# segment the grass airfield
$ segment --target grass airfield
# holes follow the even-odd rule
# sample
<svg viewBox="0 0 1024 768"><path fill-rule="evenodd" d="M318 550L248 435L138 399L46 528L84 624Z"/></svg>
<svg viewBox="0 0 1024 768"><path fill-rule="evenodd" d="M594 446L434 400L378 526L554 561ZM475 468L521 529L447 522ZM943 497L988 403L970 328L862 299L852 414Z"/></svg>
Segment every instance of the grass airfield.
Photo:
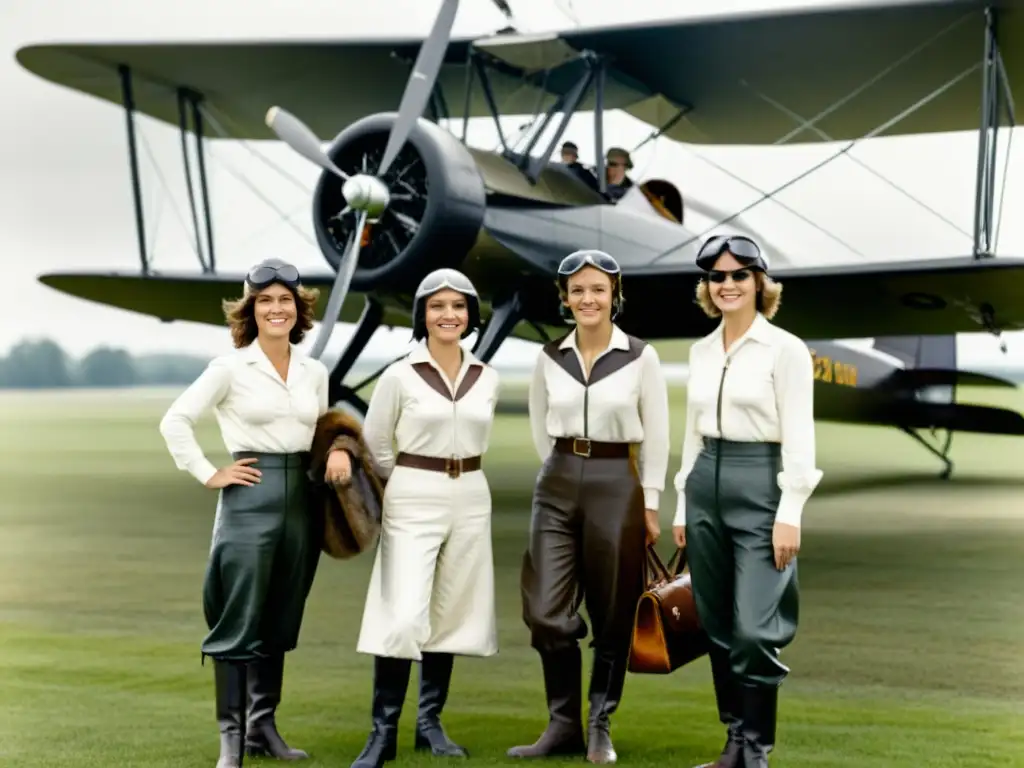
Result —
<svg viewBox="0 0 1024 768"><path fill-rule="evenodd" d="M216 496L173 468L156 426L174 391L0 393L0 480L4 489L0 510L0 765L21 768L105 767L212 768L218 756L211 667L200 667L199 642L204 633L200 591ZM862 768L1024 766L1024 440L963 434L954 437L954 478L938 480L939 463L908 437L893 430L818 424L819 461L826 479L806 510L801 560L801 632L783 657L793 670L780 696L779 743L771 765ZM538 466L524 417L500 415L485 466L494 493L500 653L496 658L457 660L445 723L451 735L471 751L471 764L507 764L506 747L534 740L546 722L540 668L520 618L518 571L528 523L530 490ZM310 765L347 766L361 748L368 726L372 661L354 651L371 558L367 555L346 562L322 558L299 649L288 657L279 723L286 738L312 754ZM621 765L687 767L715 758L722 742L707 665L704 659L667 677L630 676L612 731ZM397 765L418 766L439 762L412 754L415 684L406 703ZM962 391L960 399L1024 409L1024 392ZM684 426L684 390L673 391L673 473ZM200 440L216 464L226 459L212 417L203 424ZM662 553L668 557L675 495L668 489L662 505Z"/></svg>

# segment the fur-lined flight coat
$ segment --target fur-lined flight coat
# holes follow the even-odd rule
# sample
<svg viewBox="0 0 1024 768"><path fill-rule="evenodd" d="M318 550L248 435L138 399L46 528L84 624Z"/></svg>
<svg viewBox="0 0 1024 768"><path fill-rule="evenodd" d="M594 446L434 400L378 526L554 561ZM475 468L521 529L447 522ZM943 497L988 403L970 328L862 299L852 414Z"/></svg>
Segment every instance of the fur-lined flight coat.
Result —
<svg viewBox="0 0 1024 768"><path fill-rule="evenodd" d="M363 439L361 425L349 414L336 410L329 410L318 419L311 448L310 477L314 490L312 497L313 513L322 527L321 550L330 556L339 559L351 558L372 547L380 532L385 482L382 478ZM352 470L350 481L344 485L327 483L324 478L329 452L340 449L350 453Z"/></svg>

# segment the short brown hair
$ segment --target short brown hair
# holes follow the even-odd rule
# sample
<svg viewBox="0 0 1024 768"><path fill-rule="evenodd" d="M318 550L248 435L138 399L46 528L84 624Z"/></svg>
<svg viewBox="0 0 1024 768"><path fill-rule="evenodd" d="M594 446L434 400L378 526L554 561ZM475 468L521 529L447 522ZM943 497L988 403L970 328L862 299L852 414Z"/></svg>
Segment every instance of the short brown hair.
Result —
<svg viewBox="0 0 1024 768"><path fill-rule="evenodd" d="M259 292L251 292L239 299L223 301L222 305L235 348L247 347L256 339L258 332L254 314L254 304ZM315 317L315 307L320 294L318 289L309 289L299 285L297 291L293 291L297 307L297 315L296 322L289 334L289 341L294 344L300 343L313 325Z"/></svg>
<svg viewBox="0 0 1024 768"><path fill-rule="evenodd" d="M762 272L755 272L754 276L757 286L756 307L770 321L777 312L781 303L781 295L783 286ZM711 297L708 282L702 278L698 283L696 290L696 302L709 318L716 318L721 316L721 312L714 303Z"/></svg>

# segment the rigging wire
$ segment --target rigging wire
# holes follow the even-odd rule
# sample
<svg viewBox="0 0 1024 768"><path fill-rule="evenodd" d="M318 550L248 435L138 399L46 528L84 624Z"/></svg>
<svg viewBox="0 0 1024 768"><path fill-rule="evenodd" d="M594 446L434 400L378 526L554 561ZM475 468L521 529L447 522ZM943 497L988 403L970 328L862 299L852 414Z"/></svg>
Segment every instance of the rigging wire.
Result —
<svg viewBox="0 0 1024 768"><path fill-rule="evenodd" d="M311 244L316 246L315 240L292 220L296 213L286 213L254 184L228 162L222 154L215 154L211 152L211 157L269 207L277 213L280 218L270 226L275 226L283 222L287 224ZM309 193L309 186L302 183L272 162L263 157L244 140L236 140L257 157L262 160L270 167L296 183L302 188L304 192ZM224 138L233 139L225 130L222 123L212 116L204 106L200 104L200 109L209 120L214 130Z"/></svg>
<svg viewBox="0 0 1024 768"><path fill-rule="evenodd" d="M197 251L193 233L189 235L189 227L185 221L185 217L176 204L172 195L171 188L158 163L151 145L143 130L136 130L139 141L151 164L159 182L164 191L172 211L182 228L193 252L199 260L203 262L202 256ZM153 241L152 245L155 251L155 232L152 236Z"/></svg>

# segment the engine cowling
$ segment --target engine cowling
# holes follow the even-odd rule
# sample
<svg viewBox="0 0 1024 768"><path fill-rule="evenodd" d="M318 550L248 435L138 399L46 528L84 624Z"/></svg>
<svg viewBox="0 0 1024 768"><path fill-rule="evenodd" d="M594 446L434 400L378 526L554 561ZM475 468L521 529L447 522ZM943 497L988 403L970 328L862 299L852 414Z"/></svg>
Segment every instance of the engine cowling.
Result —
<svg viewBox="0 0 1024 768"><path fill-rule="evenodd" d="M411 131L404 146L382 180L390 193L390 203L377 222L369 226L369 238L363 241L351 287L357 291L380 289L411 290L428 272L441 267L458 267L477 239L486 211L485 184L472 156L458 139L436 124L420 119ZM326 153L346 174L375 173L382 158L397 113L380 113L363 118L346 128L331 143ZM337 271L356 223L356 212L341 213L346 207L341 180L325 171L318 181L313 196L314 229L319 247L328 263Z"/></svg>

